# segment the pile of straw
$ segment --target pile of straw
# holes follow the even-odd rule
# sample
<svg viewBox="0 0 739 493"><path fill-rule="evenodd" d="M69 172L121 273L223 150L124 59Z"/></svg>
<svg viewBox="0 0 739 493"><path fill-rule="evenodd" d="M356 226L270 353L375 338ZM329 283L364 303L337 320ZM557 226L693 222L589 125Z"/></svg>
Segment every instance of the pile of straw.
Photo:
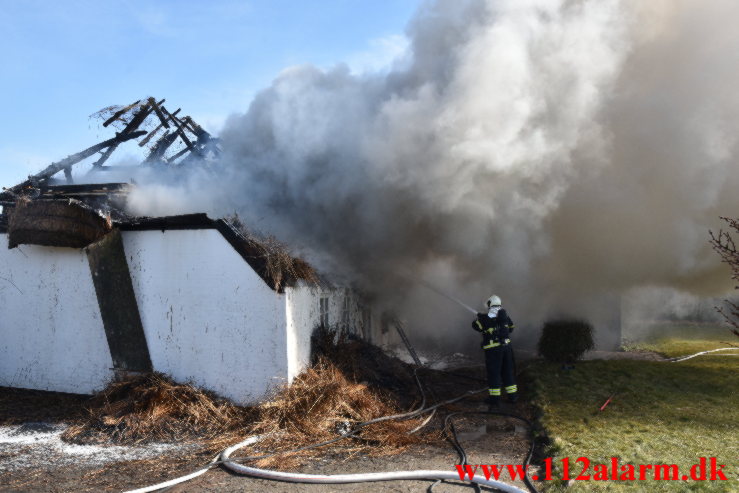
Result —
<svg viewBox="0 0 739 493"><path fill-rule="evenodd" d="M330 440L352 429L359 423L379 417L404 412L389 394L374 389L366 383L352 381L335 365L322 356L319 362L299 377L273 400L261 406L257 422L251 428L252 434L267 434L266 438L249 451L240 453L255 457L273 451L288 451L315 443ZM403 421L387 421L363 427L356 436L325 447L270 457L256 461L257 467L278 468L292 467L308 459L329 453L349 456L354 454L371 455L389 455L402 452L407 446L424 440L423 436L407 434L420 423L418 419Z"/></svg>
<svg viewBox="0 0 739 493"><path fill-rule="evenodd" d="M291 384L278 391L272 400L251 408L236 406L211 394L187 385L177 384L160 374L139 376L123 382L114 383L89 402L87 422L68 429L62 438L75 443L107 443L128 444L157 441L185 441L199 439L210 449L222 447L252 435L267 435L253 447L239 451L241 455L256 456L278 451L282 452L335 438L352 429L359 423L383 416L402 413L418 405L418 393L412 382L412 376L406 365L385 355L382 351L364 342L334 336L329 331L321 331L316 342L317 355L314 364ZM260 467L283 469L294 467L309 459L326 455L347 457L356 454L380 456L401 453L409 444L425 442L438 436L420 433L409 434L424 418L402 421L386 421L361 428L357 435L325 447L294 453L282 454L253 462Z"/></svg>
<svg viewBox="0 0 739 493"><path fill-rule="evenodd" d="M240 435L253 410L236 406L212 394L189 385L178 384L162 374L150 373L110 384L105 390L92 398L86 407L88 415L83 424L70 426L61 437L68 442L88 444L99 443L131 444L164 441L187 441L197 439L213 440L223 435L233 438Z"/></svg>

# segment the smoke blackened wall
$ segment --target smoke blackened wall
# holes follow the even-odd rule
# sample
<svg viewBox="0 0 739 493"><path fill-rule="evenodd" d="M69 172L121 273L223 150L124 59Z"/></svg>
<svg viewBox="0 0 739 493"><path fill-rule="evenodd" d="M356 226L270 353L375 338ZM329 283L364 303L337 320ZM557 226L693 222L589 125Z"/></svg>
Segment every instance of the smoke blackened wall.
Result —
<svg viewBox="0 0 739 493"><path fill-rule="evenodd" d="M733 214L739 204L735 192L739 175L734 170L737 149L739 38L732 24L739 16L739 4L733 1L691 2L623 0L441 0L425 3L409 25L410 52L385 73L354 75L344 65L325 70L310 66L290 67L256 97L246 113L231 117L222 135L226 155L213 209L236 210L251 223L291 243L305 246L325 269L342 272L410 319L409 326L423 329L424 341L452 340L463 343L471 314L406 279L421 275L473 304L496 292L521 325L535 326L547 316L576 314L599 322L611 318L601 301L640 284L671 286L701 294L725 291L728 277L707 244L707 230L718 226L717 216Z"/></svg>

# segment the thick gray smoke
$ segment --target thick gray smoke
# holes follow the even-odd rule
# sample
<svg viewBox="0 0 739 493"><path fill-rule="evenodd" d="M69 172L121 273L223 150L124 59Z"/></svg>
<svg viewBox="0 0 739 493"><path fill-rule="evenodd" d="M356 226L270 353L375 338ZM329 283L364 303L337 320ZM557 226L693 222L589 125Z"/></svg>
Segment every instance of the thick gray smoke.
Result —
<svg viewBox="0 0 739 493"><path fill-rule="evenodd" d="M726 292L728 275L708 246L707 230L719 227L718 215L735 215L739 205L736 165L739 112L739 33L733 25L739 17L739 3L734 0L693 1L655 0L439 0L425 4L408 26L409 53L387 73L355 75L345 66L324 70L311 66L290 67L256 97L246 113L231 117L221 137L228 156L222 182L213 184L212 203L191 205L225 212L236 210L250 223L292 244L303 246L324 269L342 273L402 313L432 341L444 328L465 332L471 314L404 278L423 277L476 306L492 293L499 294L520 324L533 326L550 315L569 314L596 317L611 296L638 285L670 286L702 295ZM200 191L212 185L200 181Z"/></svg>

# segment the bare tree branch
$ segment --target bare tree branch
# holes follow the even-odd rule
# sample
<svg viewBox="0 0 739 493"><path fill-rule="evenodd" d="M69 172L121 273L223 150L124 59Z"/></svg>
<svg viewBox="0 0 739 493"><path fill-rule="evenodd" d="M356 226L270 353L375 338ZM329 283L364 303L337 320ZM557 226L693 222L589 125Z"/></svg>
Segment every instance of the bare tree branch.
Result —
<svg viewBox="0 0 739 493"><path fill-rule="evenodd" d="M719 255L724 263L728 264L731 269L733 280L739 281L739 252L733 239L729 232L722 229L716 234L710 230L709 233L711 238L710 242L713 248ZM729 330L739 338L739 306L737 303L724 299L725 307L716 307L716 309L733 328ZM721 217L729 226L735 232L739 233L739 220L726 217ZM734 287L739 290L739 285Z"/></svg>

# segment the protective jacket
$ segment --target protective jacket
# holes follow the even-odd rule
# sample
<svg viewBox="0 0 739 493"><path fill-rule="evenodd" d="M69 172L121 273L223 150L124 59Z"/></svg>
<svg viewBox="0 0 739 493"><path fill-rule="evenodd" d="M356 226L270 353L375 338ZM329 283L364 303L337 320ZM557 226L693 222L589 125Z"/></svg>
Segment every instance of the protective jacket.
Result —
<svg viewBox="0 0 739 493"><path fill-rule="evenodd" d="M483 349L489 349L510 343L509 335L516 328L504 308L500 309L495 318L491 318L485 313L478 313L477 318L472 324L473 329L483 334L483 341L481 345Z"/></svg>
<svg viewBox="0 0 739 493"><path fill-rule="evenodd" d="M517 398L517 386L515 380L515 365L513 352L509 337L515 326L504 309L500 309L496 317L491 318L485 313L478 313L476 319L472 324L473 329L483 334L482 348L484 348L486 369L489 391L489 403L496 405L504 389L510 401L514 402Z"/></svg>

